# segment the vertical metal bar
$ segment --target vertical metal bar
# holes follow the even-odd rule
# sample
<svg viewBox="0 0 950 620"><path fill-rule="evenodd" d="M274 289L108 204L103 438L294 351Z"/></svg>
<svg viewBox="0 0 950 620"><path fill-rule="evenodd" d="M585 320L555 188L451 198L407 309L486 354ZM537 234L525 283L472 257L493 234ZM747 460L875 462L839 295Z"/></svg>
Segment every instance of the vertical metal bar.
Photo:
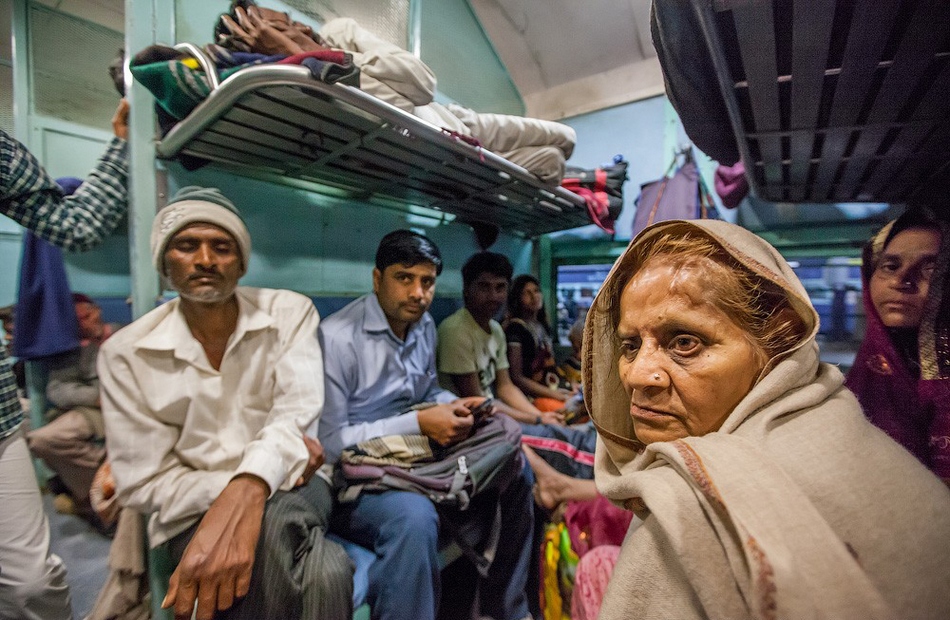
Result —
<svg viewBox="0 0 950 620"><path fill-rule="evenodd" d="M711 0L691 0L702 30L716 74L741 158L745 163L749 172L748 176L752 195L758 195L754 175L751 169L754 164L747 141L744 137L745 132L728 65L722 50L722 43L715 25L715 18Z"/></svg>
<svg viewBox="0 0 950 620"><path fill-rule="evenodd" d="M26 390L30 403L28 414L31 429L37 429L45 424L45 413L48 407L45 391L48 380L48 367L44 361L27 361L25 365L26 377ZM33 463L38 482L43 486L54 474L40 458L33 457Z"/></svg>
<svg viewBox="0 0 950 620"><path fill-rule="evenodd" d="M155 164L153 103L151 95L139 83L129 83L127 94L130 103L129 138L130 172L129 183L129 240L132 312L133 318L138 318L154 308L160 290L159 277L152 264L149 243L150 230L160 197L158 193L159 183ZM150 2L125 0L125 46L127 58L138 51L163 39L171 33L160 33L159 24L164 24L169 31L173 21L159 19L175 13L172 0L157 0Z"/></svg>
<svg viewBox="0 0 950 620"><path fill-rule="evenodd" d="M417 58L421 58L421 10L422 0L409 0L408 31L408 48Z"/></svg>
<svg viewBox="0 0 950 620"><path fill-rule="evenodd" d="M554 330L555 346L558 342L557 335L557 281L552 249L552 239L547 235L543 235L532 242L536 269L541 286L548 321Z"/></svg>
<svg viewBox="0 0 950 620"><path fill-rule="evenodd" d="M32 87L32 82L30 70L29 25L29 0L13 0L12 5L11 44L12 61L13 119L14 135L27 149L31 149Z"/></svg>

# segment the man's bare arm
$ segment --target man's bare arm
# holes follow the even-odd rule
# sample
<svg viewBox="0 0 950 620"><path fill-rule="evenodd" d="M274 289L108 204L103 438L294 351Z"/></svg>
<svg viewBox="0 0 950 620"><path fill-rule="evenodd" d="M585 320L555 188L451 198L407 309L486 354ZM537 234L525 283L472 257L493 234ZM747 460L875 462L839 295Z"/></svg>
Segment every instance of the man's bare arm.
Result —
<svg viewBox="0 0 950 620"><path fill-rule="evenodd" d="M213 503L201 521L170 580L168 592L162 603L163 608L173 607L176 618L190 618L197 602L197 620L212 620L216 611L229 609L237 599L246 595L249 589L252 569L266 501L271 493L267 483L253 475L243 474L233 478Z"/></svg>

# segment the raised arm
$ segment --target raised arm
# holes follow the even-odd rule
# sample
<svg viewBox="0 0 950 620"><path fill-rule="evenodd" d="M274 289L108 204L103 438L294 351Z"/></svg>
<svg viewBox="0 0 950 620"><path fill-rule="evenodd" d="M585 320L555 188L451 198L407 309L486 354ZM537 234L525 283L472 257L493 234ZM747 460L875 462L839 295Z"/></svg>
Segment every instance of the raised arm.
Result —
<svg viewBox="0 0 950 620"><path fill-rule="evenodd" d="M127 193L128 161L126 145L128 106L124 99L116 112L113 124L116 135L86 180L72 196L64 198L59 187L24 146L0 129L0 211L38 236L69 251L85 251L101 243L113 230L127 210Z"/></svg>

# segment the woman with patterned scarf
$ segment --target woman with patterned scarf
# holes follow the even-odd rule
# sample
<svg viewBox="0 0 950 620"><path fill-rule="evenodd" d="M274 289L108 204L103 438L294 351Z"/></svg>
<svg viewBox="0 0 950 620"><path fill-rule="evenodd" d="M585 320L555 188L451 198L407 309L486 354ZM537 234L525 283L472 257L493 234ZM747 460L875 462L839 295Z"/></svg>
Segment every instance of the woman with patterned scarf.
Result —
<svg viewBox="0 0 950 620"><path fill-rule="evenodd" d="M950 590L946 582L946 551L950 538L950 491L909 453L867 421L836 367L818 362L818 317L804 288L780 254L756 235L724 221L666 221L644 230L617 261L589 312L585 330L584 382L588 408L599 431L594 475L600 493L639 516L626 536L600 609L600 619L796 618L889 619L950 618Z"/></svg>
<svg viewBox="0 0 950 620"><path fill-rule="evenodd" d="M862 270L867 327L864 340L845 383L857 396L868 418L950 485L950 268L950 226L921 211L911 211L885 226L865 247Z"/></svg>

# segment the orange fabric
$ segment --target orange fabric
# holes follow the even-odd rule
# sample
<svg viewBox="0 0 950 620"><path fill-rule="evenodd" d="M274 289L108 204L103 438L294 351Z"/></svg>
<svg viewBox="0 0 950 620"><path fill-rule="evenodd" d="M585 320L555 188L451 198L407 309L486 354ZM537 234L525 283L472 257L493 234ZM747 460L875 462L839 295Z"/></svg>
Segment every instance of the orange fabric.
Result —
<svg viewBox="0 0 950 620"><path fill-rule="evenodd" d="M543 412L553 412L562 409L565 405L565 401L560 400L548 397L538 397L533 402L536 408Z"/></svg>

